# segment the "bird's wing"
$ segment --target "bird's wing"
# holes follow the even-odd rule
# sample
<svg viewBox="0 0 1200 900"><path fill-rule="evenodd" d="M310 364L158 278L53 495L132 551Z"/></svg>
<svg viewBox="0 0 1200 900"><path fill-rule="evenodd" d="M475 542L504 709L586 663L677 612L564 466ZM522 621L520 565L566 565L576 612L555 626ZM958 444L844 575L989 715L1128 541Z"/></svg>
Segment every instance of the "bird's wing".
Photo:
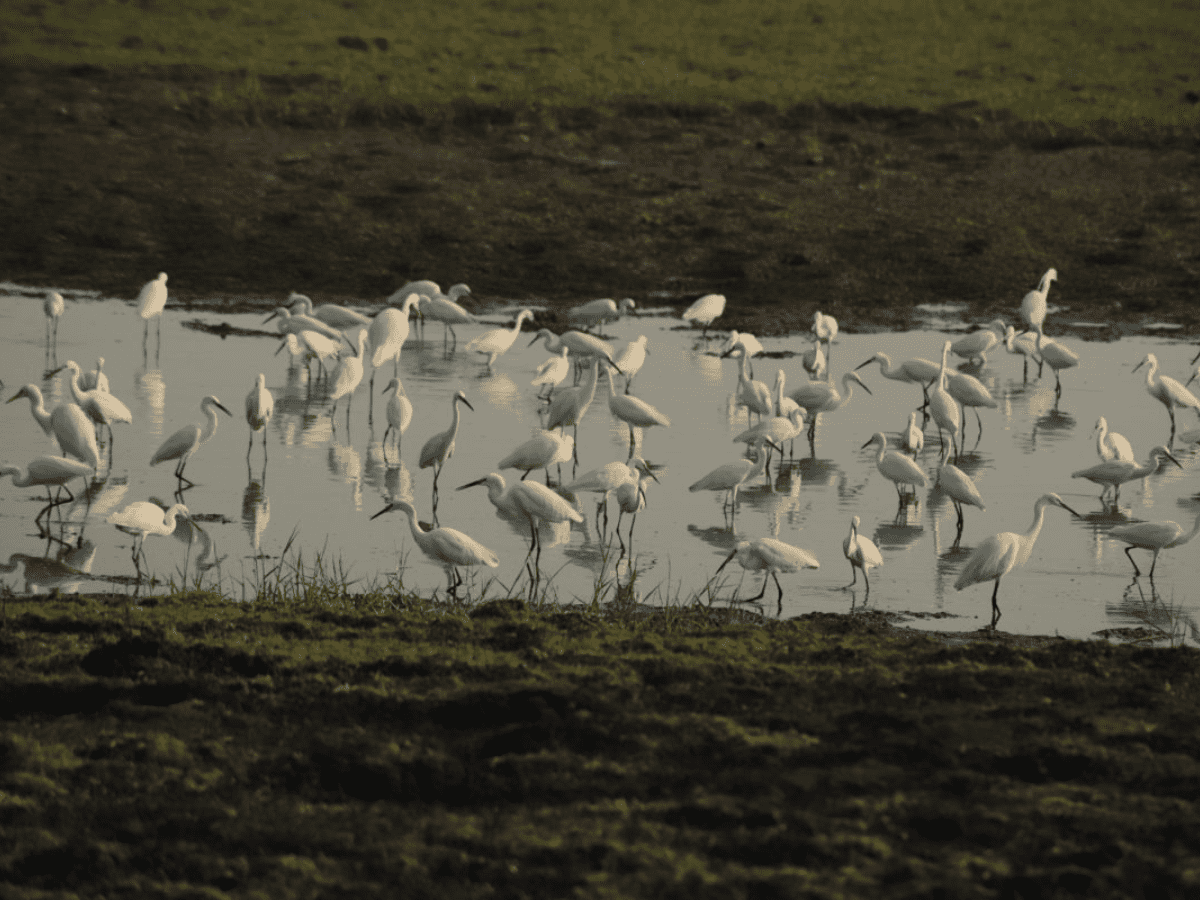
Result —
<svg viewBox="0 0 1200 900"><path fill-rule="evenodd" d="M121 401L111 394L100 392L92 392L92 398L108 422L127 423L132 423L132 414L129 408Z"/></svg>
<svg viewBox="0 0 1200 900"><path fill-rule="evenodd" d="M858 549L865 567L883 567L883 561L879 548L868 538L859 534L858 541Z"/></svg>
<svg viewBox="0 0 1200 900"><path fill-rule="evenodd" d="M443 562L449 561L451 565L476 565L480 564L495 568L500 564L496 554L465 534L454 529L442 527L427 535L427 542L434 548L437 558Z"/></svg>
<svg viewBox="0 0 1200 900"><path fill-rule="evenodd" d="M755 543L755 550L769 568L784 571L794 571L801 568L819 568L819 562L813 554L805 550L772 538L763 538Z"/></svg>
<svg viewBox="0 0 1200 900"><path fill-rule="evenodd" d="M564 498L544 485L529 481L516 483L511 490L516 501L525 514L553 521L562 521L567 519L581 523L584 518L578 510Z"/></svg>
<svg viewBox="0 0 1200 900"><path fill-rule="evenodd" d="M1109 531L1109 536L1135 546L1145 546L1151 548L1163 548L1176 540L1184 533L1184 529L1178 524L1172 521L1161 521L1157 522L1145 522L1115 527Z"/></svg>
<svg viewBox="0 0 1200 900"><path fill-rule="evenodd" d="M147 501L137 501L118 511L113 512L105 519L106 523L114 525L124 530L139 529L149 525L157 524L163 522L163 510L155 504Z"/></svg>
<svg viewBox="0 0 1200 900"><path fill-rule="evenodd" d="M990 537L983 541L971 555L954 584L955 590L961 590L967 586L994 579L1006 573L1011 567L1011 562L1006 565L1006 561L1015 558L1017 548L1014 534L1002 533Z"/></svg>
<svg viewBox="0 0 1200 900"><path fill-rule="evenodd" d="M179 458L199 444L202 428L197 423L181 428L163 442L148 463L153 466L161 462Z"/></svg>
<svg viewBox="0 0 1200 900"><path fill-rule="evenodd" d="M753 469L754 464L747 461L741 461L718 467L690 486L689 491L693 492L701 490L716 489L723 489L728 490L745 478L747 473Z"/></svg>
<svg viewBox="0 0 1200 900"><path fill-rule="evenodd" d="M92 474L92 467L80 461L57 456L39 456L30 461L28 465L28 473L34 481L50 480L65 477L73 477Z"/></svg>

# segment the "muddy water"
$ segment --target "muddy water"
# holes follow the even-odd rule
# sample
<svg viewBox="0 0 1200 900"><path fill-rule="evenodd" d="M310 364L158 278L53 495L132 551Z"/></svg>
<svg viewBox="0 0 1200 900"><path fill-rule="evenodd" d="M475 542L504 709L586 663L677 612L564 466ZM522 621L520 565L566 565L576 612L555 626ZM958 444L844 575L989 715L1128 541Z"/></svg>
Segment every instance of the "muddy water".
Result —
<svg viewBox="0 0 1200 900"><path fill-rule="evenodd" d="M651 351L633 392L669 415L672 426L647 430L640 451L658 470L634 533L635 592L647 604L684 600L709 586L717 603L758 593L761 577L731 565L717 582L709 579L738 541L771 535L811 551L821 562L820 570L784 575L783 616L869 607L912 613L914 626L969 631L989 622L991 583L956 592L952 584L973 547L995 532L1027 530L1038 495L1057 491L1083 518L1052 508L1030 561L1000 586L1001 628L1014 632L1088 637L1103 629L1149 626L1191 641L1190 623L1199 621L1196 544L1163 553L1154 582L1134 579L1122 545L1105 537L1111 526L1131 520L1173 519L1190 527L1200 509L1194 444L1175 443L1181 465L1125 486L1115 513L1099 503L1099 489L1069 475L1098 461L1092 427L1099 415L1131 440L1140 459L1169 435L1166 411L1146 395L1142 373L1130 373L1147 352L1156 352L1166 373L1186 382L1194 347L1165 338L1132 338L1109 344L1066 340L1083 358L1063 375L1064 393L1056 405L1052 377L1023 383L1021 359L1000 352L977 375L1000 402L997 410L983 410L979 442L973 413L961 467L975 479L988 508L970 509L957 547L954 506L932 487L903 509L863 443L880 429L896 439L919 398L919 388L883 379L875 365L860 371L874 395L857 390L846 407L821 417L814 449L799 439L792 462L744 488L732 529L723 515L720 494L688 492L688 484L741 454L731 438L746 427L746 415L734 412L735 361L719 359L673 319L646 315L605 327L618 344L646 333ZM399 452L383 452L385 366L375 384L373 425L366 381L355 391L347 425L345 403L331 420L326 388L276 351L279 340L252 336L220 337L183 327L187 319L262 331L262 315L164 314L160 352L153 333L143 356L141 322L127 302L71 295L58 330L57 363L75 358L87 370L103 355L112 391L129 405L135 422L115 426L115 462L107 483L55 516L53 534L70 545L39 538L33 519L43 507L34 488L0 487L0 576L13 591L134 590L130 538L104 522L106 514L136 500L172 501L176 486L170 463L150 469L148 459L166 435L201 418L199 401L213 393L233 412L186 467L194 486L182 496L204 531L147 541L148 566L157 578L201 578L241 597L293 536L308 561L319 551L365 584L400 571L407 586L429 591L445 584L445 575L416 549L401 514L369 519L392 499L410 498L423 520L430 520L432 471L416 466L421 445L451 422L451 397L462 389L475 408L464 411L455 453L440 478L439 522L466 532L499 554L501 567L472 575L474 590L495 595L521 578L528 529L496 516L483 488L454 489L486 474L539 423L532 370L549 354L526 333L488 374L479 358L461 348L485 326L461 327L458 353L444 351L440 325L430 325L422 344L413 333L400 361L400 376L416 413ZM586 523L543 536L542 570L561 602L592 599L598 578L629 577L618 543L597 537L594 494L578 498ZM50 406L71 395L65 372L49 376L40 298L16 294L0 297L0 341L5 400L27 381L40 385ZM954 316L942 310L929 330L904 334L840 335L832 351L837 376L876 352L936 359ZM579 431L579 474L627 456L628 431L609 413L604 380ZM1 406L4 461L23 464L36 455L56 452L21 401ZM872 591L842 589L852 574L840 547L853 515L882 550L885 566L871 573ZM259 371L277 400L264 458L258 442L250 455L242 404ZM797 358L755 360L755 375L770 385L780 367L793 387L806 377ZM938 432L931 422L919 464L931 477L938 463ZM763 341L768 353L806 349L800 338ZM1180 431L1195 430L1200 423L1192 412L1180 415ZM775 613L773 583L764 610Z"/></svg>

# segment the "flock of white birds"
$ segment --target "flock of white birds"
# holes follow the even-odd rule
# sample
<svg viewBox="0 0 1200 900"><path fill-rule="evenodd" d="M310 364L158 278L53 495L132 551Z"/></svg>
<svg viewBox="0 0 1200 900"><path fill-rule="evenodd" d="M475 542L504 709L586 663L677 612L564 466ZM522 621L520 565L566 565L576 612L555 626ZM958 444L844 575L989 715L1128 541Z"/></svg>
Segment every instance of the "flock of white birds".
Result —
<svg viewBox="0 0 1200 900"><path fill-rule="evenodd" d="M636 451L639 430L670 426L670 418L629 391L649 352L644 334L619 351L586 330L631 314L635 302L600 299L570 309L569 320L584 330L537 331L530 346L541 341L550 355L532 380L545 407L544 428L500 460L497 468L523 472L512 485L498 472L459 487L486 486L489 501L502 513L529 524L530 544L525 564L534 579L540 562L539 525L584 521L575 496L584 491L601 495L596 514L607 525L609 496L616 497L619 511L616 533L623 546L620 517L630 514L629 541L655 472ZM1079 354L1044 334L1048 292L1058 273L1051 267L1020 305L1021 330L999 319L944 346L940 362L917 358L896 362L879 352L856 368L878 364L882 377L919 386L923 403L911 413L898 449L881 430L862 446L877 446L877 470L895 485L901 507L929 478L916 462L932 420L943 446L935 481L954 503L961 537L964 505L984 508L984 499L969 476L953 464L971 407L982 435L978 409L998 405L978 379L949 367L950 354L980 366L994 350L1022 355L1026 377L1030 361L1054 371L1057 395L1063 391L1061 373L1078 365ZM370 366L369 391L374 391L375 371L391 360L395 377L412 318L444 324L443 342L457 342L456 326L477 324L477 318L460 304L471 289L456 283L446 294L431 280L402 286L375 317L337 304L316 305L299 293L272 314L293 363L327 367L332 416L343 398L349 407ZM817 311L811 331L811 347L800 357L808 380L787 392L785 371L779 369L772 389L754 378L752 359L764 350L753 335L731 331L720 353L737 361L736 405L746 410L748 429L734 440L746 444L749 457L717 468L690 485L690 491L722 491L731 516L736 514L738 489L767 474L771 453L806 433L814 441L819 418L849 404L856 386L871 391L854 369L834 383L830 361L839 323ZM62 456L38 456L24 467L0 466L16 486L46 486L48 503L35 520L37 527L55 506L75 499L67 486L75 478L95 479L112 466L113 424L133 421L129 408L111 394L101 358L91 373L68 360L72 399L48 411L40 389L31 382L8 400L27 399L39 427L58 441ZM427 557L447 570L452 594L461 583L461 567L500 565L499 556L461 531L437 523L438 479L455 448L463 406L474 408L460 390L451 399L451 426L427 440L419 453L419 468L432 468L432 526L423 526L412 503L397 500L371 518L396 509L407 516L413 540ZM1137 462L1130 442L1099 419L1095 428L1098 463L1072 474L1101 486L1115 504L1122 486L1173 462L1177 407L1200 411L1200 402L1187 385L1160 373L1157 358L1149 353L1143 361L1146 391L1168 409L1171 431L1167 444L1153 447L1145 463ZM954 588L992 581L992 628L999 619L999 581L1029 559L1051 505L1077 514L1055 493L1036 498L1032 526L1023 533L1005 532L983 539L962 567ZM592 404L602 369L608 382L610 414L629 427L629 456L562 483L561 464L577 458L578 427ZM781 611L783 590L777 575L820 566L814 554L773 538L739 542L716 572L735 559L745 570L765 572L758 601L774 578ZM232 415L216 396L201 400L204 421L175 431L149 457L150 466L173 460L181 500L188 460L218 432L218 411ZM143 500L110 515L106 521L135 537L132 554L140 576L146 536L172 534L178 517L191 515L182 501L167 509ZM1173 521L1144 522L1114 527L1108 534L1124 543L1135 573L1141 573L1130 551L1139 547L1152 552L1151 578L1160 552L1186 543L1200 531L1200 515L1189 532ZM520 309L511 326L486 331L465 344L491 368L514 345L533 310ZM394 435L397 455L415 413L398 376L387 381L385 453ZM842 547L856 583L860 571L870 591L869 570L884 565L879 549L859 531L860 519L854 515ZM257 431L264 434L275 405L262 373L244 400L251 453ZM167 298L165 272L143 286L137 302L145 347L151 318L160 320ZM725 308L725 296L710 293L693 303L681 317L707 332ZM51 291L44 301L47 349L56 342L58 321L65 309L61 295ZM545 469L546 485L524 480L536 469ZM550 466L559 466L558 488L550 488Z"/></svg>

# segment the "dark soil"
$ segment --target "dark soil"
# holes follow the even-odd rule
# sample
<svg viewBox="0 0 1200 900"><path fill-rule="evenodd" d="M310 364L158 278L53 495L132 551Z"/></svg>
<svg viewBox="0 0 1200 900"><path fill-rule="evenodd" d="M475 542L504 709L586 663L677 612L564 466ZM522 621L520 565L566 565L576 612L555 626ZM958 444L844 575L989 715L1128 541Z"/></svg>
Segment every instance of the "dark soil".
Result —
<svg viewBox="0 0 1200 900"><path fill-rule="evenodd" d="M618 610L534 612L517 600L454 611L400 598L365 609L349 597L340 610L232 604L207 594L194 595L144 600L127 614L124 598L9 600L0 642L0 882L5 896L79 896L734 897L1195 897L1200 877L1200 711L1196 703L1200 658L1191 650L1149 650L1061 640L1005 641L1002 634L956 645L889 626L876 616L813 616L759 625L741 613L698 608L635 616Z"/></svg>
<svg viewBox="0 0 1200 900"><path fill-rule="evenodd" d="M632 295L641 305L682 305L710 290L727 294L731 307L721 324L768 334L806 328L818 307L857 330L906 326L917 303L963 301L970 316L1008 315L1050 265L1060 272L1050 300L1071 310L1047 323L1052 334L1074 319L1110 323L1109 337L1162 320L1200 329L1194 297L1200 284L1199 168L1196 136L1152 127L1100 126L1084 131L1030 125L968 105L928 115L914 110L753 104L734 109L623 101L593 108L493 107L464 102L423 112L403 105L287 113L288 80L265 80L270 104L223 108L205 99L217 76L181 68L135 74L83 67L0 69L0 274L16 282L96 289L129 298L160 269L169 272L172 303L269 306L296 289L316 297L377 303L410 278L468 283L482 303L501 298L561 301Z"/></svg>

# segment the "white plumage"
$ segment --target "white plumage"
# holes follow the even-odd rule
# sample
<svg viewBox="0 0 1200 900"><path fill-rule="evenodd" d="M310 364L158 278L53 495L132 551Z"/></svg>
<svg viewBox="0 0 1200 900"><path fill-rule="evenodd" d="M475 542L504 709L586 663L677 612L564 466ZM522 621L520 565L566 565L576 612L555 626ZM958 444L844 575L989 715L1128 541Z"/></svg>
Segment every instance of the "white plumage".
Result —
<svg viewBox="0 0 1200 900"><path fill-rule="evenodd" d="M736 510L737 494L741 486L751 480L766 473L767 454L764 444L766 439L760 436L750 448L755 454L755 461L744 459L718 467L688 487L690 492L707 491L720 491L727 492L727 497L723 503L723 507L728 504Z"/></svg>
<svg viewBox="0 0 1200 900"><path fill-rule="evenodd" d="M538 468L548 469L551 464L567 462L571 459L574 447L574 439L570 436L556 434L552 431L537 429L531 439L518 446L497 464L500 469L514 468L523 471L522 482L531 470Z"/></svg>
<svg viewBox="0 0 1200 900"><path fill-rule="evenodd" d="M955 354L969 361L976 362L981 365L986 364L986 354L1005 339L1007 325L1003 320L997 319L978 331L969 334L952 343L951 348Z"/></svg>
<svg viewBox="0 0 1200 900"><path fill-rule="evenodd" d="M408 428L412 420L413 414L413 407L411 401L407 398L400 379L392 378L382 392L394 391L393 395L388 401L385 414L388 425L381 442L386 445L389 434L394 429L397 433L397 444L401 444L402 436Z"/></svg>
<svg viewBox="0 0 1200 900"><path fill-rule="evenodd" d="M843 542L843 554L852 566L852 582L845 589L852 587L856 584L858 570L863 571L868 595L870 590L868 571L871 567L882 567L883 559L877 546L868 538L860 534L858 530L861 524L859 516L852 517L849 533Z"/></svg>
<svg viewBox="0 0 1200 900"><path fill-rule="evenodd" d="M139 501L130 504L124 509L107 516L106 522L113 525L122 531L135 536L132 554L136 566L140 555L144 556L144 541L147 535L167 536L175 532L177 516L191 517L187 507L181 503L175 504L166 510L154 503L146 501Z"/></svg>
<svg viewBox="0 0 1200 900"><path fill-rule="evenodd" d="M452 528L436 527L427 532L418 525L415 510L411 503L401 500L393 502L371 518L376 518L391 510L398 510L406 514L413 539L426 557L443 567L454 576L450 588L451 595L455 593L462 580L456 568L482 565L494 568L499 566L499 559L495 553L464 533Z"/></svg>
<svg viewBox="0 0 1200 900"><path fill-rule="evenodd" d="M1136 460L1131 444L1123 435L1109 430L1105 417L1099 417L1095 425L1097 454L1103 462L1114 460L1129 462Z"/></svg>
<svg viewBox="0 0 1200 900"><path fill-rule="evenodd" d="M178 461L174 474L180 480L193 484L182 475L189 460L200 447L214 436L218 427L217 408L231 416L228 409L222 405L217 397L210 395L202 399L200 406L206 418L205 425L193 424L181 428L163 442L151 458L150 467L173 459Z"/></svg>
<svg viewBox="0 0 1200 900"><path fill-rule="evenodd" d="M311 299L305 295L293 292L287 299L292 312L309 316L331 327L339 329L347 329L362 326L369 326L372 318L362 313L344 306L328 303L315 307Z"/></svg>
<svg viewBox="0 0 1200 900"><path fill-rule="evenodd" d="M1165 446L1160 445L1151 450L1145 464L1140 464L1135 461L1114 460L1101 463L1072 473L1072 478L1084 478L1102 486L1102 501L1108 488L1114 488L1113 505L1118 502L1120 486L1125 483L1143 478L1155 472L1167 459L1183 468Z"/></svg>
<svg viewBox="0 0 1200 900"><path fill-rule="evenodd" d="M42 393L36 385L28 383L6 402L12 403L24 396L30 400L31 413L46 434L54 437L64 455L74 457L92 467L94 471L98 469L100 458L93 425L90 419L80 406L74 403L60 403L52 412L47 412Z"/></svg>
<svg viewBox="0 0 1200 900"><path fill-rule="evenodd" d="M545 386L549 388L545 395L547 398L554 390L563 381L570 370L570 363L568 359L569 348L562 345L559 355L551 357L537 367L535 374L535 379L531 380L531 385L538 386Z"/></svg>
<svg viewBox="0 0 1200 900"><path fill-rule="evenodd" d="M250 428L250 436L248 450L248 456L253 444L255 431L263 430L264 455L266 451L266 427L273 416L274 408L274 397L266 387L264 373L259 373L256 378L255 385L247 395L245 399L245 413L247 422Z"/></svg>
<svg viewBox="0 0 1200 900"><path fill-rule="evenodd" d="M767 581L774 577L778 592L778 608L781 613L783 592L777 576L778 572L791 573L806 568L817 569L820 564L816 557L810 552L773 538L761 538L756 540L739 542L717 570L718 574L731 560L736 559L743 569L750 571L767 571L759 594L745 602L751 602L761 599L765 593Z"/></svg>
<svg viewBox="0 0 1200 900"><path fill-rule="evenodd" d="M863 445L863 449L874 443L879 443L879 451L876 462L878 471L886 478L892 481L899 497L903 498L902 486L911 486L915 497L916 487L925 487L928 482L927 477L917 464L907 456L897 451L888 449L886 435L882 432L877 432Z"/></svg>
<svg viewBox="0 0 1200 900"><path fill-rule="evenodd" d="M1200 515L1198 515L1191 531L1185 534L1183 527L1173 521L1144 522L1118 526L1109 530L1108 537L1127 543L1125 553L1134 567L1136 576L1142 574L1131 554L1132 548L1150 549L1154 555L1149 577L1153 577L1159 553L1163 550L1181 546L1187 543L1200 532Z"/></svg>
<svg viewBox="0 0 1200 900"><path fill-rule="evenodd" d="M1200 400L1183 385L1173 378L1158 375L1159 364L1155 354L1150 353L1132 371L1136 371L1143 366L1147 366L1145 383L1147 392L1166 407L1171 420L1171 437L1167 444L1172 446L1176 428L1174 408L1179 407L1191 407L1200 412Z"/></svg>
<svg viewBox="0 0 1200 900"><path fill-rule="evenodd" d="M488 356L487 367L491 368L497 358L507 352L515 341L521 329L522 323L527 319L532 319L534 315L530 309L524 308L519 311L511 328L503 328L491 330L471 340L466 346L467 350Z"/></svg>
<svg viewBox="0 0 1200 900"><path fill-rule="evenodd" d="M706 336L707 329L717 317L723 314L726 304L726 297L721 294L708 294L701 297L685 310L681 317L685 321L697 322L703 326L703 336Z"/></svg>
<svg viewBox="0 0 1200 900"><path fill-rule="evenodd" d="M624 298L618 303L611 299L599 299L572 308L567 314L569 319L580 323L588 327L619 319L627 312L633 309L637 304L630 298Z"/></svg>
<svg viewBox="0 0 1200 900"><path fill-rule="evenodd" d="M1051 283L1057 279L1057 273L1055 268L1050 268L1045 272L1040 281L1038 288L1026 294L1021 303L1020 314L1028 330L1037 331L1041 329L1047 312L1048 293Z"/></svg>
<svg viewBox="0 0 1200 900"><path fill-rule="evenodd" d="M648 339L646 335L640 335L636 340L628 342L614 360L616 366L624 375L626 380L624 392L628 393L631 382L643 366L648 352L647 347Z"/></svg>

